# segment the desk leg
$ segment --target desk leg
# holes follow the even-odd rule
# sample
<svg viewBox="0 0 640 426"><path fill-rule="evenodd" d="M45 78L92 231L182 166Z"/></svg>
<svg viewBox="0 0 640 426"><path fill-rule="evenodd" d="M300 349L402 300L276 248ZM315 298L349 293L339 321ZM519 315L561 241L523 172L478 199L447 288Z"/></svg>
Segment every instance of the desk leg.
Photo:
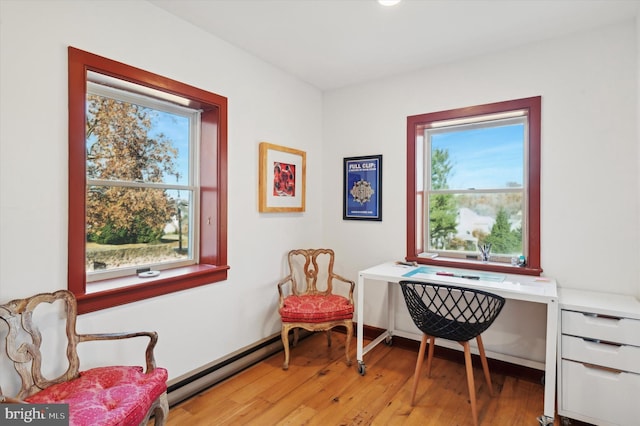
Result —
<svg viewBox="0 0 640 426"><path fill-rule="evenodd" d="M555 411L556 375L557 353L557 347L558 317L559 313L557 300L553 299L547 305L547 320L546 343L545 368L544 385L544 414L538 419L541 425L552 425L554 421Z"/></svg>
<svg viewBox="0 0 640 426"><path fill-rule="evenodd" d="M389 346L392 342L392 337L395 330L395 308L396 304L394 287L398 285L392 282L387 282L387 304L387 336L385 341Z"/></svg>
<svg viewBox="0 0 640 426"><path fill-rule="evenodd" d="M360 374L364 376L365 368L363 358L363 337L364 307L364 279L362 275L358 275L357 294L357 332L357 367Z"/></svg>

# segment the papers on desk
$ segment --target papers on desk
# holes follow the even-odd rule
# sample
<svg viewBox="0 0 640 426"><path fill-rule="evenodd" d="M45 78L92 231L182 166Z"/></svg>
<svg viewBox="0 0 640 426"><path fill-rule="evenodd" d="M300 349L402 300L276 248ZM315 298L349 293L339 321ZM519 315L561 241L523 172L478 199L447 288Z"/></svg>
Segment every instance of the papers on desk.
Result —
<svg viewBox="0 0 640 426"><path fill-rule="evenodd" d="M494 282L503 282L505 278L505 275L482 272L468 271L464 271L452 269L432 267L428 266L422 266L402 275L408 278L414 277L417 278L431 278L424 275L435 275L469 279L472 280L478 280Z"/></svg>
<svg viewBox="0 0 640 426"><path fill-rule="evenodd" d="M543 283L525 283L505 281L506 275L500 274L488 273L479 271L457 270L446 268L440 268L428 266L421 266L402 275L404 277L428 280L450 278L466 279L471 284L478 281L482 281L482 286L489 291L493 288L496 290L541 295L545 295L545 288Z"/></svg>

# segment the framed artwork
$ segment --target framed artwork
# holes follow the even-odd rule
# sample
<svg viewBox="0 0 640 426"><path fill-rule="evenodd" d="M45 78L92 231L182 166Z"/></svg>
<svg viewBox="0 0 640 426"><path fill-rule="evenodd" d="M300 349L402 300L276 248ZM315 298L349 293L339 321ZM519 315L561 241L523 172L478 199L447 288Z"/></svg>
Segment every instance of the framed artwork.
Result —
<svg viewBox="0 0 640 426"><path fill-rule="evenodd" d="M306 163L306 152L265 142L260 142L259 147L259 212L305 212Z"/></svg>
<svg viewBox="0 0 640 426"><path fill-rule="evenodd" d="M343 169L343 220L359 220L382 221L382 155L371 155L373 156L350 157L344 158Z"/></svg>

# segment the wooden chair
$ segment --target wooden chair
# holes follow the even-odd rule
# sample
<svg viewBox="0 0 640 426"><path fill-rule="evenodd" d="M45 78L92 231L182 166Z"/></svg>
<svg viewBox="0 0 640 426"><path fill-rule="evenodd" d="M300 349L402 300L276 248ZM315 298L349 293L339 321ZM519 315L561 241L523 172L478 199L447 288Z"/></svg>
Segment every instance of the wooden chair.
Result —
<svg viewBox="0 0 640 426"><path fill-rule="evenodd" d="M312 332L319 331L326 331L328 344L331 345L331 329L338 326L344 326L346 330L346 346L345 350L347 365L351 365L349 350L353 329L353 317L354 309L353 294L355 282L347 279L333 272L334 258L334 251L330 249L299 249L288 252L289 275L283 279L277 284L279 295L279 311L282 322L282 328L281 335L285 353L285 360L282 368L287 371L289 364L289 333L293 328L294 334L293 347L297 344L299 327ZM334 286L337 282L342 288L343 294L334 293Z"/></svg>
<svg viewBox="0 0 640 426"><path fill-rule="evenodd" d="M69 425L146 425L153 413L156 425L164 425L168 414L167 389L167 370L156 367L153 352L158 337L156 332L130 332L103 334L80 334L76 333L77 303L73 294L65 289L51 293L43 293L28 298L14 300L0 306L0 318L9 328L4 327L0 320L0 336L6 331L5 347L8 359L13 365L21 382L19 391L13 396L4 395L0 387L0 403L69 404ZM135 337L150 338L145 351L146 369L142 367L112 366L94 368L80 372L80 362L77 347L80 342L128 339ZM50 365L43 365L44 359L51 359L51 364L64 366L65 356L69 367L60 376L52 378L45 377L44 371L56 370ZM49 345L50 341L66 340L66 343ZM58 348L62 349L60 354L51 353ZM60 325L65 331L55 328L56 323ZM47 342L45 351L42 347L43 340ZM40 322L39 327L34 319Z"/></svg>
<svg viewBox="0 0 640 426"><path fill-rule="evenodd" d="M423 333L414 375L414 380L410 405L414 405L418 381L423 362L426 345L430 340L427 364L427 375L430 377L435 341L436 337L456 341L463 345L468 386L474 425L478 425L477 407L469 340L476 339L483 369L489 392L493 397L493 390L487 361L481 335L494 321L504 306L505 299L500 296L480 290L454 286L412 281L400 281L401 288L410 314L415 324Z"/></svg>

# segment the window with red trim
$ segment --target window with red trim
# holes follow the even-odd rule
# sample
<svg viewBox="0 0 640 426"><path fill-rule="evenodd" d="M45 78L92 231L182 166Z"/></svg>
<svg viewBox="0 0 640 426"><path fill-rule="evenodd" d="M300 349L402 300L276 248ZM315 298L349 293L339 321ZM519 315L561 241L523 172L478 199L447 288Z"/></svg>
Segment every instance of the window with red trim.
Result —
<svg viewBox="0 0 640 426"><path fill-rule="evenodd" d="M112 60L69 47L69 218L68 287L77 297L80 312L89 312L223 280L227 278L227 126L227 101L225 97Z"/></svg>
<svg viewBox="0 0 640 426"><path fill-rule="evenodd" d="M407 260L428 264L484 270L531 274L540 274L540 119L541 97L534 97L407 117Z"/></svg>

